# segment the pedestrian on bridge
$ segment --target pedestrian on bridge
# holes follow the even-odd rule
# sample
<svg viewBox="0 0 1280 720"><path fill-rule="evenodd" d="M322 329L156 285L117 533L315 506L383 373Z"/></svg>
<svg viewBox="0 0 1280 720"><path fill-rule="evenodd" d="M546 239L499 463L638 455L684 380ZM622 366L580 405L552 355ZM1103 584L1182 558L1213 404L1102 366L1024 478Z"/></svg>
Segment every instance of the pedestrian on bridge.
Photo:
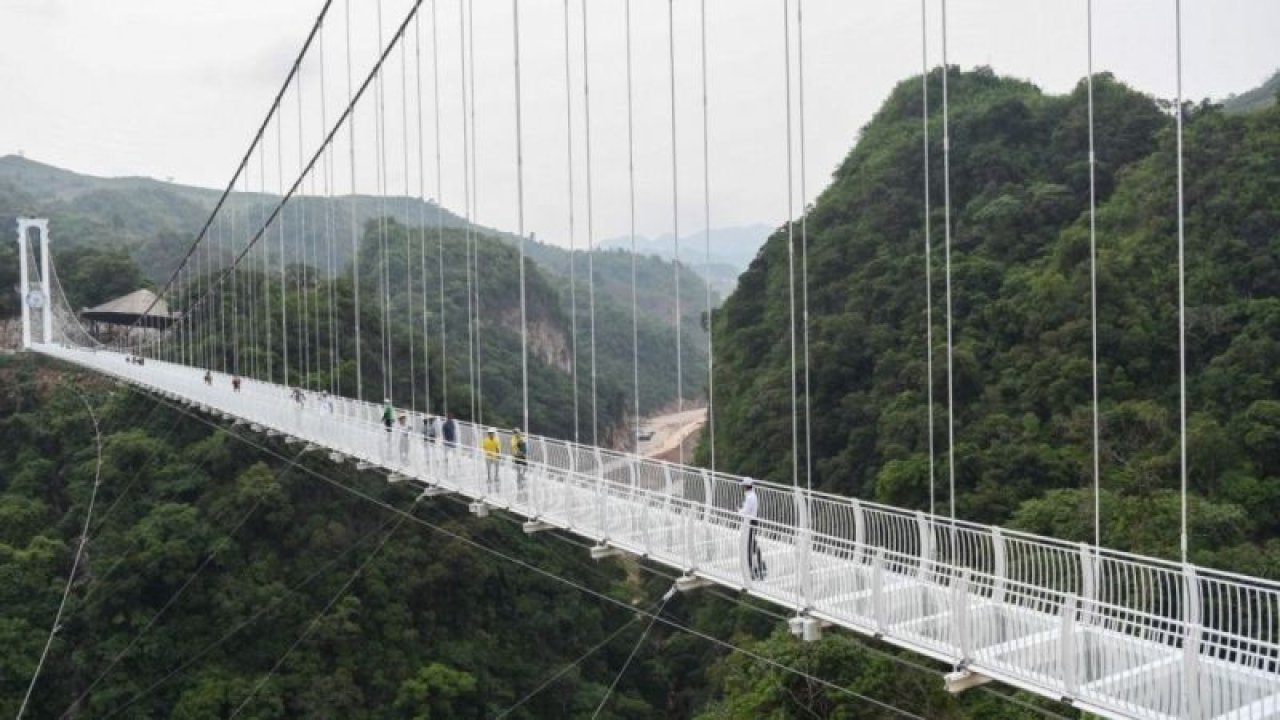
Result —
<svg viewBox="0 0 1280 720"><path fill-rule="evenodd" d="M390 398L384 399L384 404L382 414L382 421L388 435L391 433L395 417L394 409Z"/></svg>
<svg viewBox="0 0 1280 720"><path fill-rule="evenodd" d="M240 392L242 380L241 380L240 376L236 375L232 377L231 383L233 391L237 393Z"/></svg>
<svg viewBox="0 0 1280 720"><path fill-rule="evenodd" d="M520 428L513 428L510 440L511 453L516 472L518 492L523 497L525 490L525 474L527 466L527 441L521 433Z"/></svg>
<svg viewBox="0 0 1280 720"><path fill-rule="evenodd" d="M212 376L211 371L207 369L203 377L204 383L208 386L212 386Z"/></svg>
<svg viewBox="0 0 1280 720"><path fill-rule="evenodd" d="M500 488L499 467L501 452L501 444L496 435L496 428L489 428L482 442L482 448L485 459L487 482L487 493L494 493Z"/></svg>
<svg viewBox="0 0 1280 720"><path fill-rule="evenodd" d="M399 456L402 465L407 465L409 459L411 430L407 422L407 415L403 412L398 415L398 424L400 437Z"/></svg>
<svg viewBox="0 0 1280 720"><path fill-rule="evenodd" d="M444 453L446 469L450 458L456 445L457 431L456 424L452 416L446 416L441 426L441 436L444 447Z"/></svg>
<svg viewBox="0 0 1280 720"><path fill-rule="evenodd" d="M757 538L759 507L759 502L754 489L754 481L750 478L745 478L742 483L744 490L744 501L739 511L747 530L747 544L746 548L747 562L752 579L757 581L764 580L767 570Z"/></svg>

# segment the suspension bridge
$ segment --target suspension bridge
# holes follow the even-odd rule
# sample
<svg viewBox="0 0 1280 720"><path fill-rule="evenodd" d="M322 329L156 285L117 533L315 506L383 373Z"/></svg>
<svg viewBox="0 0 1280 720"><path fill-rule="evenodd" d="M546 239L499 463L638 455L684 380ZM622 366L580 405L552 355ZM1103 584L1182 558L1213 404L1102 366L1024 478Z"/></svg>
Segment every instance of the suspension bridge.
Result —
<svg viewBox="0 0 1280 720"><path fill-rule="evenodd" d="M514 1L516 172L520 266L521 391L527 462L500 461L495 478L482 441L486 425L460 421L454 442L420 433L423 420L448 411L431 407L429 344L435 341L424 282L419 315L409 280L411 347L421 347L423 393L398 387L392 379L390 272L426 273L428 218L423 217L421 257L402 268L378 267L380 393L411 407L408 425L383 424L385 405L365 400L364 369L357 368L355 389L339 385L340 334L355 340L354 363L362 362L358 228L349 228L356 283L352 318L337 318L332 287L320 292L319 268L336 269L334 217L317 218L323 239L286 257L284 211L290 200L307 192L336 196L339 159L347 155L352 198L357 190L355 109L363 98L372 107L378 195L386 195L387 89L400 83L406 195L416 153L420 196L425 198L427 138L422 121L423 48L432 74L439 75L437 3L430 2L428 42L422 41L422 1L413 2L387 38L378 4L377 56L361 85L352 78L350 1L344 23L331 16L327 1L225 193L268 189L266 145L274 128L279 203L261 223L227 216L221 201L160 294L175 310L147 307L131 328L104 341L85 330L67 303L50 258L48 220L19 219L23 348L93 371L247 428L420 487L422 495L461 494L478 517L497 509L524 518L526 533L562 529L594 542L593 557L633 554L678 571L682 591L713 584L752 595L793 611L790 629L807 641L834 627L873 637L955 667L946 682L955 693L992 679L1108 718L1280 718L1280 584L1195 565L1186 560L1185 499L1181 562L1168 561L971 522L812 490L796 470L791 484L755 481L759 515L744 519L744 478L710 468L654 460L635 453L529 433L528 341L524 273L524 196L519 8ZM468 4L458 5L467 221L474 219L474 49ZM798 349L807 350L805 277L792 254L791 308L793 443L807 442L809 418L799 411ZM347 99L333 124L325 92L324 45L327 23L347 32ZM475 380L479 342L478 243L468 225L466 275L470 377ZM792 106L793 51L803 134L803 33L787 0L787 108ZM291 87L297 99L298 175L289 183L283 171L285 98ZM322 83L306 96L317 102L314 153L305 154L303 67L316 62ZM946 194L948 409L950 398L950 184ZM279 275L281 294L273 311L270 286L246 280L248 272ZM588 238L590 244L590 100L586 99ZM565 2L565 89L570 83L569 2ZM290 308L283 292L290 281L302 290L303 305ZM437 183L440 143L438 79L434 101ZM413 80L417 80L417 130L409 120ZM750 550L758 539L765 571L753 567ZM444 254L441 248L439 302L444 320ZM629 117L632 48L628 23L627 77ZM240 313L265 305L265 323ZM672 133L675 125L675 61L672 49ZM588 43L586 2L582 6L583 47ZM946 72L942 102L946 166ZM944 1L942 65L947 67ZM705 104L705 3L702 78ZM389 74L399 51L400 74ZM349 148L337 146L345 129Z"/></svg>

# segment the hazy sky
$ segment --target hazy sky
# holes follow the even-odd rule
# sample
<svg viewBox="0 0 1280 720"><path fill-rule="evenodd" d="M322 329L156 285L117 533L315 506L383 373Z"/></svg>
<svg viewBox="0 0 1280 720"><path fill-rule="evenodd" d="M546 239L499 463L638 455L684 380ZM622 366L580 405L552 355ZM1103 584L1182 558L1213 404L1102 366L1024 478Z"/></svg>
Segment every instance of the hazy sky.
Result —
<svg viewBox="0 0 1280 720"><path fill-rule="evenodd" d="M322 2L314 0L0 0L0 98L0 155L21 151L33 159L98 175L144 175L218 188L226 185ZM783 0L706 0L710 123L711 224L780 223L787 215ZM803 0L806 187L815 196L893 85L921 69L921 4L916 0ZM576 243L586 243L582 1L570 0L571 93L565 98L564 0L520 0L527 230L552 241L568 244L567 99L572 107ZM403 80L399 53L392 56L384 87L387 183L393 193L409 188L463 213L463 171L458 0L437 0L442 187L436 188L431 0L425 0L420 20L423 130L418 144L416 47L410 34ZM1085 0L949 0L949 60L966 68L984 64L1058 94L1071 88L1086 72ZM1187 98L1220 97L1256 86L1280 66L1280 3L1275 0L1184 0L1184 87ZM514 231L516 212L512 4L506 0L474 0L477 115L476 220ZM673 203L667 2L632 0L637 228L644 235L671 232ZM624 0L589 0L593 224L596 239L628 233ZM1095 0L1095 67L1157 96L1174 96L1174 0ZM699 2L674 0L679 227L683 236L703 227L703 165ZM357 85L374 61L378 0L335 0L324 36L324 114L331 125L347 98L345 10L350 3L353 67ZM298 98L290 92L277 148L274 126L263 157L255 157L248 183L278 189L280 164L289 183L299 170ZM374 95L369 95L356 118L356 190L375 191L378 162ZM321 138L321 67L315 54L304 67L301 143L309 156ZM331 163L334 192L350 191L349 140L342 133ZM930 64L941 61L940 4L928 0ZM383 0L382 23L387 39L412 3L408 0ZM799 143L794 203L799 207ZM417 170L421 148L425 178Z"/></svg>

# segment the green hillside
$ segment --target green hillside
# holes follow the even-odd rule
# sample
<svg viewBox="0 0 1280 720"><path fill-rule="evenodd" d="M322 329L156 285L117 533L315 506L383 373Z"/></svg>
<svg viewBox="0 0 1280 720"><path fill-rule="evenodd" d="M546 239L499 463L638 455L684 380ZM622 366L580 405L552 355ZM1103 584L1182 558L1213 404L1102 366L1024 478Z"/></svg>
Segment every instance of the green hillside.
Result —
<svg viewBox="0 0 1280 720"><path fill-rule="evenodd" d="M1084 86L1065 96L1046 95L1026 82L951 70L957 512L963 519L1014 524L1072 541L1092 537L1087 132ZM1277 452L1280 324L1280 107L1231 116L1207 104L1186 110L1188 365L1192 547L1195 560L1280 577L1280 456ZM925 360L925 306L920 148L920 79L902 82L861 135L809 216L814 487L920 508L927 507L929 479ZM1171 121L1156 103L1104 75L1096 82L1099 213L1099 331L1104 545L1176 557L1178 465L1175 167ZM785 234L775 234L716 316L718 459L733 470L791 482ZM932 117L934 367L938 499L946 507L946 375L942 250L941 117ZM938 97L941 71L930 75L930 91Z"/></svg>
<svg viewBox="0 0 1280 720"><path fill-rule="evenodd" d="M0 228L12 226L12 218L19 215L51 217L56 264L75 308L92 305L144 284L163 285L215 204L220 192L143 178L100 178L78 174L15 156L0 157ZM325 198L306 196L293 198L263 241L275 251L280 241L290 262L308 261L333 233L336 271L344 274L352 256L352 212L363 236L359 246L368 252L370 238L363 229L379 218L390 218L400 227L412 227L416 239L425 223L429 242L434 243L438 207L413 198L368 196ZM630 253L615 250L596 252L598 388L606 428L617 424L617 408L633 408ZM673 264L653 256L637 257L641 411L646 414L672 402L676 395L676 368ZM684 397L691 402L702 398L706 369L705 284L695 272L682 271ZM232 237L242 237L262 224L279 200L275 195L234 193L209 234L213 246L230 258ZM530 255L559 297L565 324L570 313L569 252L552 244L528 242ZM585 393L589 387L590 323L585 253L577 254L579 381ZM12 244L0 244L0 282L7 288L17 282ZM106 282L83 283L77 267L121 268ZM475 225L475 234L486 248L496 239L514 248L516 237ZM467 221L447 210L440 210L445 230L463 230ZM128 272L121 253L127 253L147 272L145 281ZM0 296L0 317L17 312L12 294ZM581 423L589 423L589 405L579 407Z"/></svg>
<svg viewBox="0 0 1280 720"><path fill-rule="evenodd" d="M1223 109L1227 112L1249 112L1260 109L1273 106L1280 100L1280 70L1278 70L1266 81L1258 87L1238 95L1232 95L1222 101Z"/></svg>

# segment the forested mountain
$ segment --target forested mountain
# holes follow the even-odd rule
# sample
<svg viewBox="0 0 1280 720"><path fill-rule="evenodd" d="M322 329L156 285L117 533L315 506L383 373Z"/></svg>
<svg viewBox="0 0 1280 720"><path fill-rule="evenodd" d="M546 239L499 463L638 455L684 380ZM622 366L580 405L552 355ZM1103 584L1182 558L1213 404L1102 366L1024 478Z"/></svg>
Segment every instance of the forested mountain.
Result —
<svg viewBox="0 0 1280 720"><path fill-rule="evenodd" d="M1259 109L1272 106L1280 102L1280 70L1277 70L1268 80L1258 87L1238 95L1232 95L1222 101L1223 109L1228 112L1248 112Z"/></svg>
<svg viewBox="0 0 1280 720"><path fill-rule="evenodd" d="M12 218L20 214L50 217L55 261L73 307L90 306L148 283L131 271L125 253L135 260L153 286L165 283L217 200L220 192L143 178L100 178L82 175L15 156L0 157L0 228L12 226ZM462 217L411 197L325 197L303 196L292 199L262 242L278 254L281 245L290 264L309 264L328 276L328 261L320 251L334 236L334 273L347 274L355 243L351 242L352 211L365 254L385 236L366 232L380 218L390 218L398 228L410 228L413 242L437 246L437 228L462 231L468 226ZM633 343L631 324L631 253L616 250L596 252L596 361L601 411L607 427L616 427L621 409L632 409ZM645 414L674 401L677 389L673 263L646 254L636 258L641 410ZM683 396L692 403L701 400L706 380L705 284L699 275L687 269L681 271ZM250 229L260 227L278 202L277 195L235 192L208 235L225 259ZM565 338L570 338L569 251L548 243L528 242L528 252L561 302ZM591 343L586 253L576 255L579 383L589 399ZM0 243L0 287L14 286L17 272L12 243ZM485 248L497 241L515 247L515 236L474 225L472 235ZM508 257L495 276L507 285L493 285L497 293L514 286L516 261ZM0 317L17 312L11 294L0 297ZM514 310L503 296L492 308L507 316ZM495 260L500 249L485 249L486 260ZM376 267L376 257L369 256L364 268ZM574 356L571 351L558 364L565 367ZM454 271L463 272L460 249ZM578 408L589 424L589 406ZM499 357L511 350L494 348ZM403 232L394 244L402 248Z"/></svg>
<svg viewBox="0 0 1280 720"><path fill-rule="evenodd" d="M593 269L595 281L595 318L597 373L626 387L628 396L632 395L633 348L638 347L641 358L639 365L641 413L646 415L673 401L677 393L675 264L650 255L632 255L629 251L596 249L592 258L583 250L572 253L564 248L539 242L526 244L528 255L538 267L557 276L561 287L561 305L567 317L576 304L577 314L579 372L589 374L591 314L588 268ZM709 298L714 309L722 300L714 291L708 299L706 282L684 264L680 268L680 374L685 402L704 402L707 367L706 311ZM635 299L638 343L632 343L632 264L634 259L636 276ZM569 295L570 286L576 287L576 296Z"/></svg>
<svg viewBox="0 0 1280 720"><path fill-rule="evenodd" d="M1067 96L1050 96L1026 82L951 70L951 165L957 511L960 518L1017 525L1072 541L1091 538L1091 428L1087 116L1084 84ZM1280 445L1279 363L1280 338L1280 108L1232 116L1208 104L1186 107L1188 366L1192 555L1198 562L1280 577ZM869 124L808 217L814 486L916 508L927 507L930 478L927 423L920 79L903 81ZM1169 110L1104 75L1096 81L1099 339L1104 544L1151 554L1176 557L1179 484L1175 154ZM787 245L780 229L741 280L739 289L716 314L718 459L733 470L791 482ZM941 116L931 116L935 429L938 497L945 508L947 431ZM941 70L928 78L935 98L941 89Z"/></svg>
<svg viewBox="0 0 1280 720"><path fill-rule="evenodd" d="M163 404L97 378L0 360L0 446L0 595L5 609L0 634L0 712L14 716L39 655L93 483L101 482L87 559L27 716L101 718L120 711L124 717L227 718L261 679L265 684L243 717L376 718L482 718L513 704L547 674L546 658L574 656L628 621L628 613L482 551L489 546L596 591L644 598L653 592L557 540L528 540L512 522L469 522L465 507L449 502L414 505L412 492L275 442L259 450ZM512 718L561 717L585 713L599 700L628 647L618 643L522 707ZM663 702L663 682L647 664L648 652L619 688L608 718L643 717L645 708ZM93 424L71 386L85 394L104 433L102 475L97 479ZM314 620L309 633L267 683L267 671ZM345 491L342 486L414 515L409 521ZM352 585L329 609L325 606L347 581Z"/></svg>
<svg viewBox="0 0 1280 720"><path fill-rule="evenodd" d="M766 238L771 234L772 228L761 223L743 226L712 228L709 236L710 252L709 260L707 251L708 237L701 230L680 237L681 262L708 280L716 292L726 294L732 291L738 276L752 261ZM636 236L635 243L637 254L652 255L669 260L675 259L675 246L672 234L668 233L655 238ZM632 239L628 236L604 239L598 244L602 247L630 250Z"/></svg>
<svg viewBox="0 0 1280 720"><path fill-rule="evenodd" d="M221 191L158 181L148 178L102 178L78 174L13 155L0 157L0 223L6 226L14 215L49 217L57 222L50 230L62 246L124 247L151 275L152 281L163 282L187 249L220 197ZM402 223L417 225L425 220L434 228L438 218L448 228L464 228L467 222L446 209L409 197L341 196L331 200L303 193L291 200L280 220L288 256L298 256L305 239L310 241L330 228L343 242L334 243L339 268L349 260L351 252L350 231L354 211L357 228L376 217L391 217ZM233 192L210 236L230 247L230 237L247 235L250 227L260 227L280 199L271 193Z"/></svg>
<svg viewBox="0 0 1280 720"><path fill-rule="evenodd" d="M769 607L712 591L677 596L663 608L663 617L698 634L657 623L638 646L647 619L628 608L653 609L672 580L640 562L592 562L578 540L552 532L529 537L501 513L477 520L461 502L447 497L414 503L414 491L275 439L267 439L46 359L0 355L0 645L0 714L15 716L53 620L95 482L99 490L84 560L25 717L167 717L186 720L238 717L364 720L601 718L607 720L836 717L887 718L858 695L828 692L779 666L757 663L719 643L732 643L854 691L908 707L930 718L1039 718L985 690L954 699L943 691L938 671L842 634L816 644L795 641ZM102 429L103 463L99 477L93 423L81 395Z"/></svg>
<svg viewBox="0 0 1280 720"><path fill-rule="evenodd" d="M493 718L531 694L508 718L589 717L619 677L603 718L887 718L866 696L929 718L1039 718L1037 710L1001 699L1010 689L987 686L954 698L942 692L941 667L843 632L804 644L786 634L773 608L716 591L675 596L662 615L696 634L657 623L625 673L617 675L646 622L592 592L648 609L671 583L641 560L590 564L583 549L551 532L528 538L498 513L481 521L444 498L413 505L410 492L274 440L251 438L269 453L133 391L40 358L0 356L0 677L0 712L15 713L53 617L95 479L92 425L73 389L85 393L104 430L105 463L86 556L29 715L57 717L85 692L77 717L226 718L262 683L242 717ZM1075 539L1092 537L1087 118L1083 86L1064 96L1046 95L1026 82L950 70L957 515ZM1192 558L1204 564L1280 578L1280 364L1280 107L1233 115L1208 104L1185 108ZM904 80L865 129L808 216L815 487L925 508L929 489L920 78ZM1096 84L1103 543L1162 556L1175 553L1178 503L1175 158L1170 109L1101 75ZM717 459L724 468L789 482L791 465L786 231L776 231L712 321L717 333ZM518 256L502 242L479 243L487 416L514 419L517 346L510 314ZM530 264L530 319L540 330L531 367L539 430L561 435L569 422L562 342L568 323L563 284ZM434 246L432 236L374 222L362 226L361 285L366 384L380 390L378 272L384 235L392 268ZM946 414L941 117L931 124L935 402L938 499L946 507ZM467 406L465 277L446 273L451 406ZM355 311L350 271L303 281L304 295L334 297L345 318ZM409 326L392 328L397 397L406 398ZM392 305L421 302L422 289L390 274ZM443 240L447 267L461 267L466 234L450 231ZM414 514L411 522L341 490L346 486ZM343 386L353 382L350 339L343 335ZM296 266L284 291L293 313L300 302ZM1075 710L1019 694L1017 699L1077 718ZM610 387L612 407L625 407L626 378ZM327 382L323 350L316 347L314 383ZM607 322L627 329L626 303ZM941 93L941 70L928 76L931 95ZM244 275L274 297L280 286ZM85 284L106 281L83 266Z"/></svg>

